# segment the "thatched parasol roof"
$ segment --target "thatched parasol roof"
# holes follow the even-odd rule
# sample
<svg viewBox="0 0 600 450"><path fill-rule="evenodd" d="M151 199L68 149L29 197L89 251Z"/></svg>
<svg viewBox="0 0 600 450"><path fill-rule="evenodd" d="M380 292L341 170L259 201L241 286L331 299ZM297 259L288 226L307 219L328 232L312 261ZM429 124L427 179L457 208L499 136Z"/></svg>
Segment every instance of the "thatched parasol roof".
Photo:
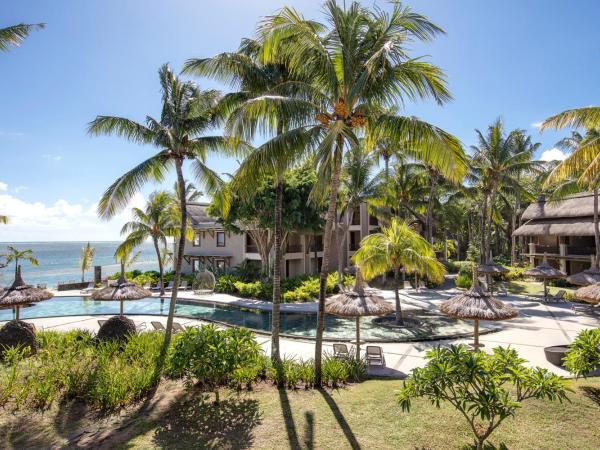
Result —
<svg viewBox="0 0 600 450"><path fill-rule="evenodd" d="M472 287L467 291L451 298L443 302L440 306L441 311L451 317L468 320L483 320L494 321L511 319L517 316L518 312L516 308L501 301L496 299L490 294L482 289L479 285L477 278L474 275Z"/></svg>
<svg viewBox="0 0 600 450"><path fill-rule="evenodd" d="M591 255L591 264L590 268L578 273L572 275L567 277L567 281L572 284L582 286L586 286L600 282L600 272L597 267L594 255Z"/></svg>
<svg viewBox="0 0 600 450"><path fill-rule="evenodd" d="M342 292L328 299L325 306L326 313L343 317L378 316L385 315L391 313L395 310L393 305L388 302L382 297L378 295L376 290L364 288L360 270L356 270L356 283L352 290Z"/></svg>
<svg viewBox="0 0 600 450"><path fill-rule="evenodd" d="M596 304L600 303L600 283L596 283L580 288L575 291L574 296L577 299L585 301L589 303Z"/></svg>
<svg viewBox="0 0 600 450"><path fill-rule="evenodd" d="M0 307L8 307L24 305L49 299L53 297L53 294L47 290L38 288L30 285L26 285L22 278L20 265L18 266L15 280L9 289L0 292Z"/></svg>
<svg viewBox="0 0 600 450"><path fill-rule="evenodd" d="M547 261L546 253L541 264L525 272L524 274L531 277L543 279L547 279L562 278L566 277L566 274L559 270L551 266Z"/></svg>
<svg viewBox="0 0 600 450"><path fill-rule="evenodd" d="M96 300L114 300L118 301L131 300L137 300L152 296L151 292L131 282L129 282L121 275L116 286L110 286L93 291L90 297Z"/></svg>
<svg viewBox="0 0 600 450"><path fill-rule="evenodd" d="M485 263L481 264L477 267L477 272L485 274L497 274L508 273L509 271L508 269L494 262L491 255Z"/></svg>

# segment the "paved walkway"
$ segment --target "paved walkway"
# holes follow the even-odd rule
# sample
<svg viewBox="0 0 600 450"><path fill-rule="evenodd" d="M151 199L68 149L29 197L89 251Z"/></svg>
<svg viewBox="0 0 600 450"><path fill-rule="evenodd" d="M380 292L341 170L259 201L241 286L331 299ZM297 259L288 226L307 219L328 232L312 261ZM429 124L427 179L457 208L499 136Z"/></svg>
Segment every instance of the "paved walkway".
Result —
<svg viewBox="0 0 600 450"><path fill-rule="evenodd" d="M480 341L485 345L484 350L488 351L495 346L511 346L532 365L544 367L560 375L569 376L567 372L547 362L545 358L543 348L547 346L570 343L581 330L600 326L599 319L575 313L570 309L571 303L548 305L529 300L525 297L509 296L501 298L519 308L519 316L514 320L502 322L502 331L481 336ZM422 365L425 352L435 346L469 342L468 339L445 339L447 340L407 343L381 343L386 359L386 369L372 369L373 374L397 377L404 377L414 368ZM67 330L74 328L84 328L94 331L98 329L97 321L109 316L78 316L30 320L39 328ZM435 309L442 300L456 293L454 290L415 292L411 290L402 291L403 308L414 308ZM242 299L223 294L216 294L208 296L197 296L190 292L182 292L179 298L231 304L251 308L270 309L270 302ZM284 355L310 359L314 353L314 341L308 340L282 338L281 347ZM316 312L316 302L298 304L283 304L282 310L291 311ZM131 316L137 322L146 322L148 329L152 319L166 324L166 318L157 316ZM257 339L266 351L270 351L270 338L266 335L258 335ZM203 321L180 318L179 322L185 325L199 324ZM393 291L381 291L388 301L393 301ZM80 295L80 292L64 292L57 295ZM325 343L325 351L332 351L331 343Z"/></svg>

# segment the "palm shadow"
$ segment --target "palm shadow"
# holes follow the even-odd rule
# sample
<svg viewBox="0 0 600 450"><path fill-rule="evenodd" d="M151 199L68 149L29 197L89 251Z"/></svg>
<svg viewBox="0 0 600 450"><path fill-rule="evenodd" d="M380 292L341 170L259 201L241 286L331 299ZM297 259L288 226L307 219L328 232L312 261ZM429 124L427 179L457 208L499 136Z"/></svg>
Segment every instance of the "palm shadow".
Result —
<svg viewBox="0 0 600 450"><path fill-rule="evenodd" d="M287 393L285 387L277 387L283 416L289 444L291 450L301 450L302 448L300 445L298 434L295 424L291 407Z"/></svg>
<svg viewBox="0 0 600 450"><path fill-rule="evenodd" d="M335 401L331 396L326 390L322 388L317 388L318 392L321 394L331 410L335 418L343 432L349 444L353 450L360 450L361 447L354 434L350 426Z"/></svg>
<svg viewBox="0 0 600 450"><path fill-rule="evenodd" d="M583 395L594 402L598 406L600 406L600 388L598 388L590 386L582 386L579 388L583 393Z"/></svg>

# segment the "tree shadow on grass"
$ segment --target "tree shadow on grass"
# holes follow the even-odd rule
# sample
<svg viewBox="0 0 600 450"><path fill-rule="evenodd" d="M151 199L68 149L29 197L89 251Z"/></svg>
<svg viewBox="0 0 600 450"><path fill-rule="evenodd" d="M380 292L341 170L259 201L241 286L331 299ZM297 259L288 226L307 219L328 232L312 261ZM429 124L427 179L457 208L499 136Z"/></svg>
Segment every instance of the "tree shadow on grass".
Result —
<svg viewBox="0 0 600 450"><path fill-rule="evenodd" d="M283 387L279 387L278 392L287 434L288 438L288 442L291 450L301 450L298 434L293 417L292 411L286 389Z"/></svg>
<svg viewBox="0 0 600 450"><path fill-rule="evenodd" d="M306 450L314 450L314 413L307 411L305 414L304 442Z"/></svg>
<svg viewBox="0 0 600 450"><path fill-rule="evenodd" d="M261 421L258 401L253 399L229 399L216 403L208 403L202 402L196 397L177 402L160 418L153 440L160 448L178 448L223 449L230 448L241 449L250 447L254 444L253 430Z"/></svg>
<svg viewBox="0 0 600 450"><path fill-rule="evenodd" d="M333 398L326 390L322 388L317 388L318 392L321 394L331 410L335 418L343 432L349 444L353 450L360 450L361 447L354 434L350 426Z"/></svg>
<svg viewBox="0 0 600 450"><path fill-rule="evenodd" d="M598 388L590 386L581 386L579 389L582 391L583 395L591 400L598 406L600 406L600 388Z"/></svg>

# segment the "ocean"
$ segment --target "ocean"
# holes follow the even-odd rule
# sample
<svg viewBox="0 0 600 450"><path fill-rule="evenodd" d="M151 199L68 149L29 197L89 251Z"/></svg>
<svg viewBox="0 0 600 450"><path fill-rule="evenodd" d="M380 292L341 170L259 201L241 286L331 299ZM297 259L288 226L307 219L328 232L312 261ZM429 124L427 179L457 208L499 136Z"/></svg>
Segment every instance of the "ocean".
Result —
<svg viewBox="0 0 600 450"><path fill-rule="evenodd" d="M86 246L87 242L0 242L0 254L6 253L6 245L14 246L20 250L31 249L39 262L39 266L34 267L27 261L21 262L24 281L28 284L46 284L50 287L56 286L59 282L76 281L81 281L81 272L79 268L81 247ZM114 261L114 253L120 242L89 242L97 251L90 270L86 272L85 280L93 280L94 271L93 266L102 265L102 276L111 275L120 270L120 265ZM138 248L141 253L137 263L130 269L149 270L158 270L158 264L155 251L152 243L148 242ZM14 263L0 270L0 286L10 285L14 278Z"/></svg>

